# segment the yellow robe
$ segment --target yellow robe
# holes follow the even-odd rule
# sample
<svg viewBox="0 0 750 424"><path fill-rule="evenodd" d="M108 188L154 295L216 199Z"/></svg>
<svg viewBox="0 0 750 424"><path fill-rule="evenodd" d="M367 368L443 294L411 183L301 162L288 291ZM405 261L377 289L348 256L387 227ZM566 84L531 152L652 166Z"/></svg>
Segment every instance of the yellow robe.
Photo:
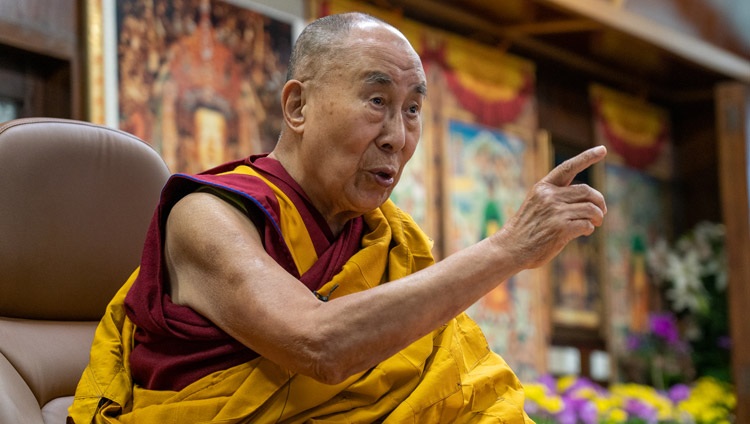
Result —
<svg viewBox="0 0 750 424"><path fill-rule="evenodd" d="M354 375L340 384L326 385L306 376L292 373L263 357L204 377L178 392L149 390L133 385L127 360L133 345L134 326L126 316L123 305L126 293L138 274L137 269L112 300L95 334L90 361L81 378L69 414L75 423L304 423L531 423L523 410L523 387L503 359L489 350L487 343L478 326L466 315L462 314L368 371ZM331 295L333 299L408 275L432 264L431 243L409 216L388 201L380 208L365 215L366 232L362 242L362 249L349 260L338 274L318 292L325 294L338 285Z"/></svg>

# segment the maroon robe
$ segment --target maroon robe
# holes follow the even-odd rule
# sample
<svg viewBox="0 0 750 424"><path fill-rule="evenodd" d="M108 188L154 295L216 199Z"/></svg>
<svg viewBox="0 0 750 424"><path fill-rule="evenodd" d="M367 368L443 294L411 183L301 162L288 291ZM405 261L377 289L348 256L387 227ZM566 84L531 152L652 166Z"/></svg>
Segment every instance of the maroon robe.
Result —
<svg viewBox="0 0 750 424"><path fill-rule="evenodd" d="M160 202L149 229L143 251L139 275L127 295L125 303L127 315L136 326L135 345L129 359L134 382L144 388L158 390L179 390L204 376L254 359L259 355L234 339L204 317L188 307L172 303L162 249L166 219L172 207L179 199L203 186L208 186L234 193L243 201L249 217L259 230L267 253L287 271L314 292L340 271L344 263L359 249L364 223L360 217L350 221L339 237L335 239L322 216L314 207L301 188L276 160L260 155L242 160L231 162L197 175L176 174L169 179L163 190ZM228 172L241 165L249 165L283 191L295 205L303 218L319 259L312 267L301 276L281 235L278 200L271 188L260 178L243 174L218 174Z"/></svg>

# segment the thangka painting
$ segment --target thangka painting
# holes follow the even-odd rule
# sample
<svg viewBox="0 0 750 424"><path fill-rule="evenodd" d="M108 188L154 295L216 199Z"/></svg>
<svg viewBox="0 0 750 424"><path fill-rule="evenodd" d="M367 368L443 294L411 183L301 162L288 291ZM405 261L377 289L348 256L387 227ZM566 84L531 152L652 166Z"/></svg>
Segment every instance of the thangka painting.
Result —
<svg viewBox="0 0 750 424"><path fill-rule="evenodd" d="M445 158L448 168L445 174L450 208L449 216L446 220L446 251L454 252L474 244L480 240L497 231L504 223L520 206L525 196L528 186L524 181L523 158L526 146L521 139L513 135L493 128L451 120L449 124L449 134Z"/></svg>
<svg viewBox="0 0 750 424"><path fill-rule="evenodd" d="M646 329L651 304L654 300L645 263L646 249L660 237L668 238L671 230L669 217L671 212L670 197L667 182L672 175L671 136L669 115L665 110L642 99L598 85L591 85L590 92L594 121L595 143L607 145L609 151L605 173L604 195L607 201L608 213L604 224L607 297L610 348L616 354L624 353L626 335L630 332L639 332Z"/></svg>
<svg viewBox="0 0 750 424"><path fill-rule="evenodd" d="M226 161L272 150L281 127L280 92L283 86L292 44L292 24L244 7L245 3L210 0L121 0L116 3L119 103L119 127L151 143L160 153L173 172L198 172Z"/></svg>
<svg viewBox="0 0 750 424"><path fill-rule="evenodd" d="M445 239L447 243L446 252L451 253L471 245L499 230L505 222L521 205L530 186L524 167L527 145L523 140L509 133L488 127L451 120L448 126L448 136L445 157L446 213L444 225ZM483 329L491 349L504 357L522 379L533 378L538 369L538 334L533 312L539 306L535 284L527 280L528 274L520 273L501 284L469 309L468 313Z"/></svg>
<svg viewBox="0 0 750 424"><path fill-rule="evenodd" d="M597 338L600 329L602 300L600 265L602 259L599 247L601 241L600 232L595 232L592 236L574 238L551 262L551 289L553 297L552 319L553 325L585 330ZM577 175L572 184L586 184L598 189L600 188L594 171L600 169L595 167L587 169ZM554 148L554 165L556 166L580 152L556 144Z"/></svg>
<svg viewBox="0 0 750 424"><path fill-rule="evenodd" d="M621 353L625 351L625 338L629 332L647 330L652 287L646 267L646 247L651 245L660 237L668 238L670 209L668 188L665 183L654 177L634 169L614 164L607 164L605 168L605 180L604 195L607 201L608 211L603 228L606 235L606 278L609 288L608 315L610 322L610 344L613 351Z"/></svg>

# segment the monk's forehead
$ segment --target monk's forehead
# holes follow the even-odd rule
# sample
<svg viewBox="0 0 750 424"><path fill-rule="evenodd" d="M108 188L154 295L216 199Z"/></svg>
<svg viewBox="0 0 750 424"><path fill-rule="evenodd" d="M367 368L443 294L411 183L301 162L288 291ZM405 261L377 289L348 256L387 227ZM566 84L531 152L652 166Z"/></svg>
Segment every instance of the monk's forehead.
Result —
<svg viewBox="0 0 750 424"><path fill-rule="evenodd" d="M359 21L351 30L345 40L342 40L341 50L337 52L333 52L332 59L337 59L342 62L351 60L368 53L376 54L378 49L387 51L394 56L399 55L405 60L411 62L411 65L421 67L421 60L411 44L402 33L390 25L383 23L371 21Z"/></svg>
<svg viewBox="0 0 750 424"><path fill-rule="evenodd" d="M374 33L387 33L395 37L400 39L409 44L407 39L399 30L387 23L369 20L360 20L353 25L351 31L358 31Z"/></svg>

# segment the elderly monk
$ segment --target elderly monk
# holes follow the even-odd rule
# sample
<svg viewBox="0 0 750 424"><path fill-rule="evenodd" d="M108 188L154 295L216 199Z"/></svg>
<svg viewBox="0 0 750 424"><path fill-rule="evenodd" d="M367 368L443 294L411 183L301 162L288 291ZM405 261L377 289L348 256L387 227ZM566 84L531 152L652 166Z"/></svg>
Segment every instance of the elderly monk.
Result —
<svg viewBox="0 0 750 424"><path fill-rule="evenodd" d="M569 185L577 173L606 156L604 147L591 149L559 166L533 187L516 215L499 232L435 264L430 252L431 242L413 221L388 199L420 137L422 105L426 96L426 79L419 57L400 31L368 15L356 13L324 17L305 28L293 50L288 80L281 91L284 123L276 148L268 155L252 156L197 175L174 175L167 183L147 237L140 266L111 302L94 338L90 363L82 376L70 414L75 423L301 422L394 423L483 422L516 423L530 422L523 410L523 387L505 362L490 350L480 330L462 311L516 272L546 263L574 237L590 234L602 223L606 208L602 195L586 185Z"/></svg>

